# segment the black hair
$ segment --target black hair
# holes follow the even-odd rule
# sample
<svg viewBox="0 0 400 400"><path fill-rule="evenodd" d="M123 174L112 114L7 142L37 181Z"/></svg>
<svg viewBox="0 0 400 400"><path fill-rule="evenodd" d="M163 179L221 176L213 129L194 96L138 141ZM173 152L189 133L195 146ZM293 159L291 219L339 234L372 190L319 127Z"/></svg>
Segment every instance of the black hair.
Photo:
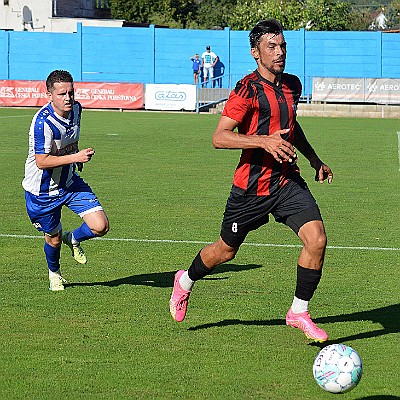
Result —
<svg viewBox="0 0 400 400"><path fill-rule="evenodd" d="M54 83L61 82L66 82L73 83L73 78L71 74L67 71L63 70L53 70L49 75L46 80L46 87L49 92L51 92L54 88Z"/></svg>
<svg viewBox="0 0 400 400"><path fill-rule="evenodd" d="M274 19L270 19L266 20L261 20L254 26L249 35L250 43L251 48L257 48L261 40L263 35L268 34L273 34L278 35L283 33L283 28L280 22Z"/></svg>

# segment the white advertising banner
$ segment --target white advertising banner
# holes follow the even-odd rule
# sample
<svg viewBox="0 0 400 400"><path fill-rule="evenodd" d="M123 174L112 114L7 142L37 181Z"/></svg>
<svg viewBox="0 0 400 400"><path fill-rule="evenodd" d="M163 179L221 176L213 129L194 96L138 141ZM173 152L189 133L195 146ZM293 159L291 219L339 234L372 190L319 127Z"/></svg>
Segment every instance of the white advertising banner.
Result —
<svg viewBox="0 0 400 400"><path fill-rule="evenodd" d="M384 78L329 78L313 77L312 101L335 102L356 102L380 104L400 104L400 79Z"/></svg>
<svg viewBox="0 0 400 400"><path fill-rule="evenodd" d="M366 102L370 103L385 104L400 104L400 79L390 79L381 78L377 79L366 79Z"/></svg>
<svg viewBox="0 0 400 400"><path fill-rule="evenodd" d="M313 80L312 101L343 102L349 101L354 102L365 102L364 89L364 78L321 78L315 77Z"/></svg>
<svg viewBox="0 0 400 400"><path fill-rule="evenodd" d="M181 110L196 111L196 92L197 88L196 85L184 84L146 84L145 89L145 109L154 110L168 110L177 111Z"/></svg>

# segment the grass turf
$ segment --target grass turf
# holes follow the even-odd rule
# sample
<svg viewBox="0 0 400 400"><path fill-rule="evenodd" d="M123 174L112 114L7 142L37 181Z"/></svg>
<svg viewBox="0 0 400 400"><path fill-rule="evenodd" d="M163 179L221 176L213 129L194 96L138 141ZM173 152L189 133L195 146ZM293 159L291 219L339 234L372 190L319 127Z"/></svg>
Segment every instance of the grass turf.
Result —
<svg viewBox="0 0 400 400"><path fill-rule="evenodd" d="M332 395L321 390L312 378L312 363L320 347L309 342L301 332L285 326L284 317L292 299L295 282L295 268L300 242L289 229L274 222L250 234L235 260L217 269L214 274L197 283L190 300L187 319L179 325L169 316L168 305L175 270L188 266L203 244L217 239L222 215L239 151L213 150L210 139L219 116L140 112L129 113L83 111L81 148L93 146L97 152L92 161L85 165L82 175L94 189L110 218L111 230L105 239L93 240L84 244L89 260L88 266L75 265L68 248L63 248L61 261L63 273L70 283L64 292L49 293L42 238L32 227L25 212L21 182L27 149L27 133L34 110L0 109L2 177L3 191L0 202L0 266L2 311L0 323L0 356L2 371L0 378L0 397L6 399L103 398L184 399L330 399ZM309 309L330 336L330 343L345 343L355 348L364 360L364 375L358 387L342 396L347 399L388 399L400 394L400 386L396 374L399 356L399 280L400 248L398 207L400 178L397 137L399 120L301 118L300 122L317 152L333 169L335 176L332 185L313 183L313 172L304 159L299 157L299 165L322 210L329 240L323 278ZM67 229L75 228L80 219L65 209L62 224Z"/></svg>

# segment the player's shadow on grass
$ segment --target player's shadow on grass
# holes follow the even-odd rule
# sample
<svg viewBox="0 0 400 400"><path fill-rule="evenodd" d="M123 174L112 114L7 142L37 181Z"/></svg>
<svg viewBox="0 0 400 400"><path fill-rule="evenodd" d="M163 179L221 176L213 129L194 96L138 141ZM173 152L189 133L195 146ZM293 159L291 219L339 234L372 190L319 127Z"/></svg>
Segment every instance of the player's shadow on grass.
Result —
<svg viewBox="0 0 400 400"><path fill-rule="evenodd" d="M83 282L63 284L66 288L70 287L87 286L102 286L113 287L123 285L139 285L165 288L170 287L172 288L176 271L171 271L169 272L165 272L144 274L134 275L109 281L91 282ZM237 264L230 264L228 263L215 269L211 275L207 276L207 280L215 280L228 279L228 276L220 277L222 276L217 277L216 275L228 272L239 272L263 267L262 265L252 264L241 265Z"/></svg>
<svg viewBox="0 0 400 400"><path fill-rule="evenodd" d="M334 338L322 344L312 343L312 345L323 347L329 344L356 340L381 336L391 333L398 333L400 330L400 320L398 316L400 312L400 303L388 306L349 314L345 314L316 318L313 320L318 324L357 321L371 321L381 325L381 329L365 332L361 332L341 338ZM216 327L220 327L236 325L261 326L273 326L286 324L284 319L254 320L247 320L232 319L230 320L224 320L214 323L210 323L188 328L188 330L192 331Z"/></svg>

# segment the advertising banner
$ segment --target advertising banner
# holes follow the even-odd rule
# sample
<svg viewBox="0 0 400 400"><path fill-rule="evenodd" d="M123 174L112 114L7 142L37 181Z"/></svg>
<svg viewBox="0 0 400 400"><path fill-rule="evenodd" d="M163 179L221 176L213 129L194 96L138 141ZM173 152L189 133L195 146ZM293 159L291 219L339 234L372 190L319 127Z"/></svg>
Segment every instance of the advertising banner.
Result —
<svg viewBox="0 0 400 400"><path fill-rule="evenodd" d="M78 82L75 85L75 99L81 103L84 108L111 108L124 109L139 109L143 108L143 84L118 83Z"/></svg>
<svg viewBox="0 0 400 400"><path fill-rule="evenodd" d="M312 101L335 102L356 102L380 104L400 104L400 79L384 78L313 78Z"/></svg>
<svg viewBox="0 0 400 400"><path fill-rule="evenodd" d="M48 102L45 83L41 81L26 81L4 80L0 80L0 106L12 107L13 106L42 106Z"/></svg>
<svg viewBox="0 0 400 400"><path fill-rule="evenodd" d="M400 104L400 79L390 79L380 78L378 79L366 79L366 89L365 94L366 98L366 102L370 103L385 104Z"/></svg>
<svg viewBox="0 0 400 400"><path fill-rule="evenodd" d="M345 102L349 101L354 102L365 102L364 89L364 78L317 78L312 79L313 84L312 93L312 101L339 102Z"/></svg>
<svg viewBox="0 0 400 400"><path fill-rule="evenodd" d="M197 89L196 85L184 84L146 84L145 95L145 108L151 110L176 110L174 111L185 110L192 111L196 110L196 94Z"/></svg>
<svg viewBox="0 0 400 400"><path fill-rule="evenodd" d="M75 82L74 86L75 90L75 99L81 103L84 108L135 109L143 108L144 89L143 84L117 83L109 83ZM35 106L40 107L48 102L46 86L44 81L29 81L7 80L0 80L0 106L10 107L15 106Z"/></svg>

